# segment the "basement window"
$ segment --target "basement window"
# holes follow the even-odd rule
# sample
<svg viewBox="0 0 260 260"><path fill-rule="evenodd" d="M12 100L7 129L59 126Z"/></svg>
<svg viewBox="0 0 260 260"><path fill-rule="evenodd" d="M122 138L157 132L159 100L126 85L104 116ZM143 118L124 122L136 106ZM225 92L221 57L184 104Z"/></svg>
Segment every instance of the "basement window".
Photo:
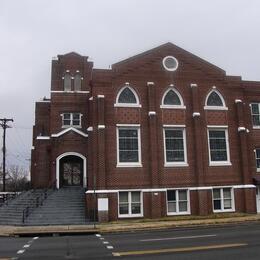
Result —
<svg viewBox="0 0 260 260"><path fill-rule="evenodd" d="M233 190L230 188L214 188L212 192L213 202L213 211L217 213L218 212L229 212L234 211L234 199Z"/></svg>
<svg viewBox="0 0 260 260"><path fill-rule="evenodd" d="M122 191L124 192L119 192L118 199L119 203L118 211L119 217L141 217L143 216L142 194L140 191Z"/></svg>
<svg viewBox="0 0 260 260"><path fill-rule="evenodd" d="M182 190L167 190L167 215L181 215L190 214L189 192L189 191L184 189Z"/></svg>

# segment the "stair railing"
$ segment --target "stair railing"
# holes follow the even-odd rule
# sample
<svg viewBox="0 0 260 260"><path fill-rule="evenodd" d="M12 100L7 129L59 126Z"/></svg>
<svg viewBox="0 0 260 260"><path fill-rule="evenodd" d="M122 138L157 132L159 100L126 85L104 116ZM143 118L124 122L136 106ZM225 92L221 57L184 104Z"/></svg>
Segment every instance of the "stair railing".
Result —
<svg viewBox="0 0 260 260"><path fill-rule="evenodd" d="M26 218L27 219L34 209L39 207L43 205L44 200L46 200L50 194L56 189L56 178L54 181L49 183L49 184L36 198L32 199L29 205L23 209L22 218L22 223L25 223ZM48 192L50 189L52 192ZM32 191L35 192L35 190Z"/></svg>
<svg viewBox="0 0 260 260"><path fill-rule="evenodd" d="M15 198L20 194L22 193L20 192L0 192L0 206L7 205L8 205L9 202Z"/></svg>

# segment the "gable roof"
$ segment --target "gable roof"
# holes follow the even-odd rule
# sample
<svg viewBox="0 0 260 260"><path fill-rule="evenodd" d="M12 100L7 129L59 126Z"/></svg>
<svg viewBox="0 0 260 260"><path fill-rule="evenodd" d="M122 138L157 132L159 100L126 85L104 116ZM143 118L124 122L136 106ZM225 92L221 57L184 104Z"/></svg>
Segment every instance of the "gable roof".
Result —
<svg viewBox="0 0 260 260"><path fill-rule="evenodd" d="M187 58L189 57L191 59L195 61L205 68L209 68L220 74L226 74L224 70L213 64L185 50L170 42L165 43L159 46L131 57L120 61L112 65L112 69L116 69L120 67L124 67L125 65L129 65L137 61L153 55L153 54L157 54L164 51L170 51L173 53L177 52L181 54L183 56Z"/></svg>

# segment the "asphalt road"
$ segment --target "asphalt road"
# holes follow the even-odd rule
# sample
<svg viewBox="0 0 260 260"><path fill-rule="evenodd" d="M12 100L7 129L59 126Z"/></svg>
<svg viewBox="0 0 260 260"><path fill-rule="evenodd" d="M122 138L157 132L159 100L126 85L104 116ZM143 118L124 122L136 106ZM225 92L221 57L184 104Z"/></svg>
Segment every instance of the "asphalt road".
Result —
<svg viewBox="0 0 260 260"><path fill-rule="evenodd" d="M119 258L124 259L156 259L201 260L208 259L213 260L217 259L240 260L260 259L260 223L253 223L251 224L237 225L221 227L202 228L190 229L180 229L159 231L141 232L123 233L102 235L98 234L94 235L43 237L9 238L0 237L0 260L7 259L32 259L37 260L82 259L115 259Z"/></svg>

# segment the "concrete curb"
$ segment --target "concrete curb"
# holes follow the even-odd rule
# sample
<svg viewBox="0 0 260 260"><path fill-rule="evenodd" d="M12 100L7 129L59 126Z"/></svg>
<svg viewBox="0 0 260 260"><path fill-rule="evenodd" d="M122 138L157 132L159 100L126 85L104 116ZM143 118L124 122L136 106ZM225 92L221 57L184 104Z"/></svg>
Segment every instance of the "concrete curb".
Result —
<svg viewBox="0 0 260 260"><path fill-rule="evenodd" d="M28 226L24 227L18 226L0 226L0 236L4 237L13 236L33 236L68 235L73 235L102 233L103 234L110 233L129 232L154 230L190 228L215 227L233 225L244 223L251 223L260 221L260 215L252 215L254 216L235 217L206 219L184 220L168 220L141 222L130 222L125 223L120 222L116 223L100 224L96 225L96 229L93 225L77 225L55 226Z"/></svg>

